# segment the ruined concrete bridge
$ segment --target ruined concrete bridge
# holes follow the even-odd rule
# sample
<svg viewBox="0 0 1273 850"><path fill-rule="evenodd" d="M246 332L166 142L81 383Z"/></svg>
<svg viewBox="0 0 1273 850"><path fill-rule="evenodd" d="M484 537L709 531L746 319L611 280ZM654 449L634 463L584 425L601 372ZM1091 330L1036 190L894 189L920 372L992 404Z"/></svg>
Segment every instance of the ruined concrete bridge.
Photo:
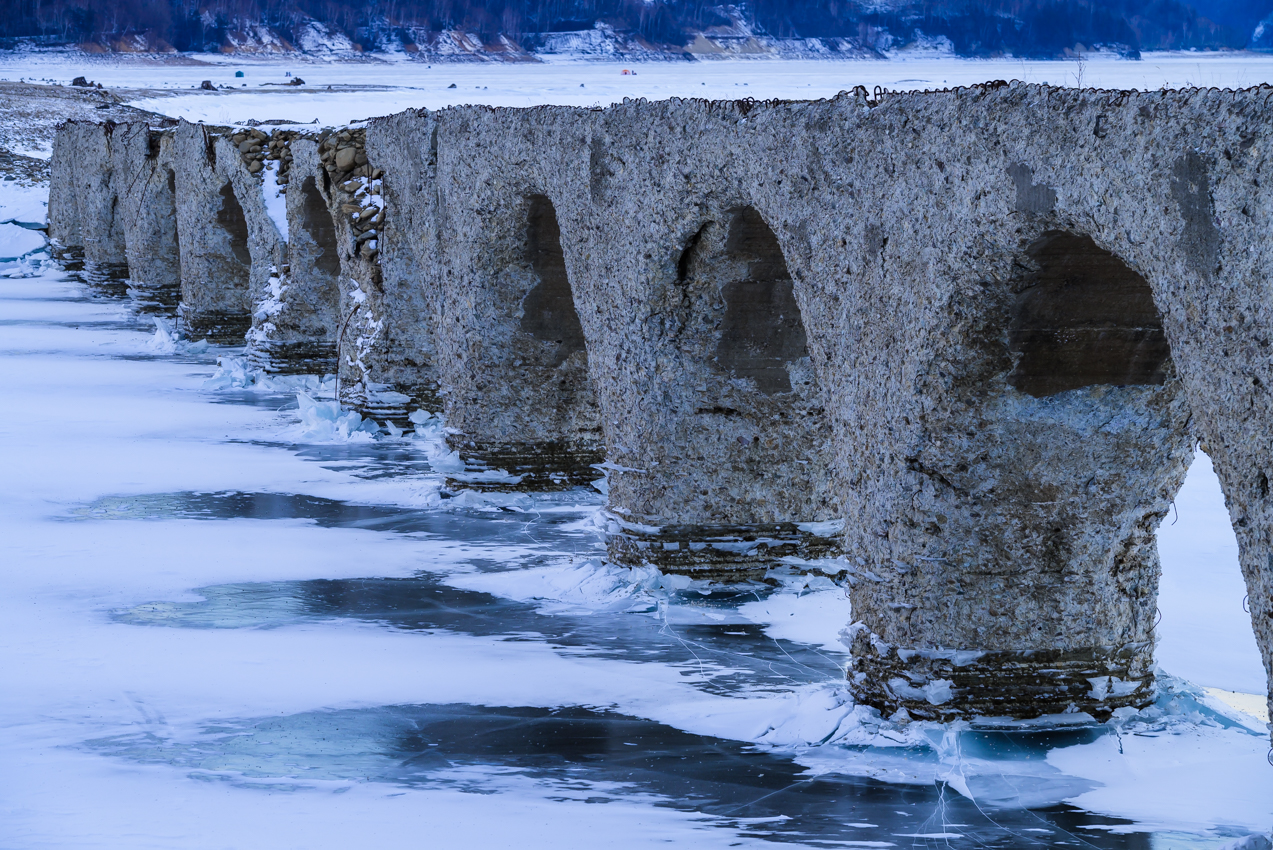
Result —
<svg viewBox="0 0 1273 850"><path fill-rule="evenodd" d="M557 488L608 474L608 549L613 560L717 577L744 575L779 559L842 573L852 587L851 684L862 702L922 719L1086 711L1099 718L1151 699L1158 564L1155 535L1200 440L1215 464L1237 535L1256 636L1267 668L1273 670L1273 347L1273 222L1273 88L1147 92L1080 91L1014 84L868 99L864 90L819 102L628 101L606 109L465 107L402 113L342 129L65 124L55 143L50 204L51 235L93 264L125 263L136 285L178 288L189 333L242 342L265 369L315 371L339 362L342 400L383 420L417 406L443 409L472 487ZM269 198L285 183L286 216Z"/></svg>

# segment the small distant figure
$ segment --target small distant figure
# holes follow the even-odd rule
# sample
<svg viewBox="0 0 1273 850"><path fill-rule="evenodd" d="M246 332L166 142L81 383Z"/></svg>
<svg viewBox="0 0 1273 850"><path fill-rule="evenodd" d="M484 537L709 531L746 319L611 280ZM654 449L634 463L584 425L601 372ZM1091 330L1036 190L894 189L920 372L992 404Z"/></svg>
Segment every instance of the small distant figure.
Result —
<svg viewBox="0 0 1273 850"><path fill-rule="evenodd" d="M285 77L289 77L289 79L292 75L290 71L286 72L285 73Z"/></svg>
<svg viewBox="0 0 1273 850"><path fill-rule="evenodd" d="M199 89L209 91L214 91L215 87L210 80L205 80L200 83Z"/></svg>
<svg viewBox="0 0 1273 850"><path fill-rule="evenodd" d="M301 78L295 77L287 84L293 86L300 86L305 85L305 81Z"/></svg>
<svg viewBox="0 0 1273 850"><path fill-rule="evenodd" d="M624 69L621 71L621 75L632 75L632 71L628 69Z"/></svg>

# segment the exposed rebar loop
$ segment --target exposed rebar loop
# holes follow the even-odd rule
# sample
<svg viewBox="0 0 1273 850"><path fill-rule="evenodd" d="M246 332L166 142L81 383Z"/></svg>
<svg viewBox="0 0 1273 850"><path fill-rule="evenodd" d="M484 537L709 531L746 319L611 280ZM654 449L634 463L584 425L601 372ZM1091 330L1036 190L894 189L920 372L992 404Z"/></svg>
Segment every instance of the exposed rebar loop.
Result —
<svg viewBox="0 0 1273 850"><path fill-rule="evenodd" d="M337 338L336 351L337 361L336 365L334 399L340 405L340 398L339 394L340 386L340 375L341 361L343 349L343 338L349 323L362 306L361 303L355 303L348 316L344 320Z"/></svg>

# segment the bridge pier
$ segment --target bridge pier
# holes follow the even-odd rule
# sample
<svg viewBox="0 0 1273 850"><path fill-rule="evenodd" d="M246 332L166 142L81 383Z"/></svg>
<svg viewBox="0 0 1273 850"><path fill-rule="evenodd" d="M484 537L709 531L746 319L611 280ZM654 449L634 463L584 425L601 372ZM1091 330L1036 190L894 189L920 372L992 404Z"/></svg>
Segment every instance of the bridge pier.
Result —
<svg viewBox="0 0 1273 850"><path fill-rule="evenodd" d="M384 206L383 170L370 162L366 149L366 129L354 127L325 133L317 151L324 176L323 187L334 223L341 276L337 346L341 402L372 418L405 420L411 409L421 406L420 394L429 399L427 379L415 383L393 369L396 349L393 332L397 325L394 287L387 288L381 253L388 219Z"/></svg>
<svg viewBox="0 0 1273 850"><path fill-rule="evenodd" d="M228 147L218 152L217 137L224 129L181 122L174 132L174 152L177 164L175 187L179 201L177 211L178 235L181 255L182 321L190 337L207 337L216 342L233 344L241 342L250 326L253 305L251 294L252 261L248 222L231 180L223 173L224 163L218 168L218 157L238 156L238 151Z"/></svg>
<svg viewBox="0 0 1273 850"><path fill-rule="evenodd" d="M870 468L850 497L854 507L879 517L881 534L850 533L845 545L848 561L864 565L853 591L852 682L859 699L890 715L902 708L912 718L944 720L968 716L1017 717L1084 712L1103 720L1121 706L1144 706L1154 698L1153 653L1159 564L1154 533L1184 478L1192 453L1189 412L1148 282L1088 237L1035 225L1017 230L1024 251L1007 251L977 270L986 282L977 292L952 292L944 312L974 321L933 321L941 340L918 370L923 402L901 413L913 423L902 446ZM904 259L915 246L902 241L892 273L907 281L914 270ZM891 507L883 516L862 502L883 500Z"/></svg>
<svg viewBox="0 0 1273 850"><path fill-rule="evenodd" d="M152 128L147 121L116 125L111 140L113 172L118 202L115 214L121 225L130 282L146 297L166 306L175 306L180 299L181 263L177 226L176 172L172 132Z"/></svg>
<svg viewBox="0 0 1273 850"><path fill-rule="evenodd" d="M437 125L436 258L432 281L437 312L438 370L444 394L449 444L466 463L466 473L454 476L455 485L479 489L555 490L585 484L602 476L592 465L604 461L604 444L589 363L590 354L575 299L581 283L567 253L569 234L560 210L587 181L568 166L564 149L580 150L580 142L545 113L544 120L524 128L516 117L480 107L451 110Z"/></svg>
<svg viewBox="0 0 1273 850"><path fill-rule="evenodd" d="M383 211L376 229L377 262L380 268L384 304L392 306L377 317L382 326L375 345L363 356L376 382L411 398L410 407L437 412L443 407L438 394L435 287L431 276L437 260L436 233L432 220L434 185L433 118L427 110L411 110L388 118L371 120L366 128L364 150L373 170L383 176L375 179L379 194L376 202Z"/></svg>
<svg viewBox="0 0 1273 850"><path fill-rule="evenodd" d="M580 304L610 449L608 555L621 564L651 563L667 571L704 577L741 578L761 575L783 558L815 560L837 553L842 514L831 470L824 397L807 344L799 280L793 277L780 210L762 204L750 148L749 104L672 101L618 105L594 122L589 151L589 210L575 219L574 250L586 258Z"/></svg>
<svg viewBox="0 0 1273 850"><path fill-rule="evenodd" d="M126 261L123 223L117 212L119 197L112 153L113 136L116 124L67 121L55 141L51 164L52 180L59 188L55 191L51 189L49 209L50 236L75 253L81 253L85 262L101 267L121 269Z"/></svg>
<svg viewBox="0 0 1273 850"><path fill-rule="evenodd" d="M827 382L846 479L846 557L854 574L851 683L860 700L890 714L904 708L911 717L1035 716L1076 710L1100 718L1123 706L1144 706L1152 700L1152 648L1158 572L1154 533L1186 471L1193 434L1212 444L1242 550L1255 630L1269 671L1269 552L1261 485L1270 447L1268 321L1260 269L1267 263L1262 212L1273 206L1255 179L1264 155L1245 139L1271 119L1263 96L1233 107L1233 93L1106 93L1014 86L894 97L845 121L844 141L820 152L822 162L853 162L851 173L828 174L851 188L858 204L873 212L844 228L842 273L813 276L811 338L828 357ZM1209 149L1200 152L1188 127L1209 126Z"/></svg>
<svg viewBox="0 0 1273 850"><path fill-rule="evenodd" d="M323 188L325 178L317 155L317 141L307 138L290 138L284 141L284 155L289 155L285 194L288 234L285 248L286 262L269 283L255 309L248 350L253 363L268 372L291 374L334 374L336 366L335 344L338 333L341 271L336 229Z"/></svg>

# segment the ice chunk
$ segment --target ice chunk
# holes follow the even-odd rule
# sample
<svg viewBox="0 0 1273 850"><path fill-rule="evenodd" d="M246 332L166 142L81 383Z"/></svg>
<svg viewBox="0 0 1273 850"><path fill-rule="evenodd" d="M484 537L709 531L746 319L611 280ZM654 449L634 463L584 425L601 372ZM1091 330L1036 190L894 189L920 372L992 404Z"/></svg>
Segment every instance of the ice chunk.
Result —
<svg viewBox="0 0 1273 850"><path fill-rule="evenodd" d="M952 689L954 683L950 680L940 679L931 681L924 689L926 695L925 698L931 705L941 705L950 701L953 697Z"/></svg>
<svg viewBox="0 0 1273 850"><path fill-rule="evenodd" d="M161 317L151 316L156 329L154 334L147 344L147 349L156 355L195 354L206 352L210 345L207 339L203 339L191 342L183 338L182 334L175 329L169 321Z"/></svg>
<svg viewBox="0 0 1273 850"><path fill-rule="evenodd" d="M271 375L251 366L241 357L227 356L218 357L218 370L202 384L205 389L218 390L236 390L241 389L264 392L290 392L302 391L312 396L334 394L335 379L331 376L301 375ZM196 353L209 347L205 339L195 343L189 343L185 349L186 353Z"/></svg>
<svg viewBox="0 0 1273 850"><path fill-rule="evenodd" d="M39 185L31 186L11 181L0 181L0 221L43 226L47 221L47 209L48 189L47 185Z"/></svg>
<svg viewBox="0 0 1273 850"><path fill-rule="evenodd" d="M43 248L45 244L45 237L38 231L23 227L10 221L0 224L0 262L18 260Z"/></svg>
<svg viewBox="0 0 1273 850"><path fill-rule="evenodd" d="M171 355L177 352L178 338L167 321L159 317L152 317L156 329L154 335L147 344L147 349L156 355Z"/></svg>
<svg viewBox="0 0 1273 850"><path fill-rule="evenodd" d="M380 428L374 421L363 419L357 412L345 409L336 401L317 401L302 391L296 394L302 424L297 438L310 442L347 442L370 441Z"/></svg>

